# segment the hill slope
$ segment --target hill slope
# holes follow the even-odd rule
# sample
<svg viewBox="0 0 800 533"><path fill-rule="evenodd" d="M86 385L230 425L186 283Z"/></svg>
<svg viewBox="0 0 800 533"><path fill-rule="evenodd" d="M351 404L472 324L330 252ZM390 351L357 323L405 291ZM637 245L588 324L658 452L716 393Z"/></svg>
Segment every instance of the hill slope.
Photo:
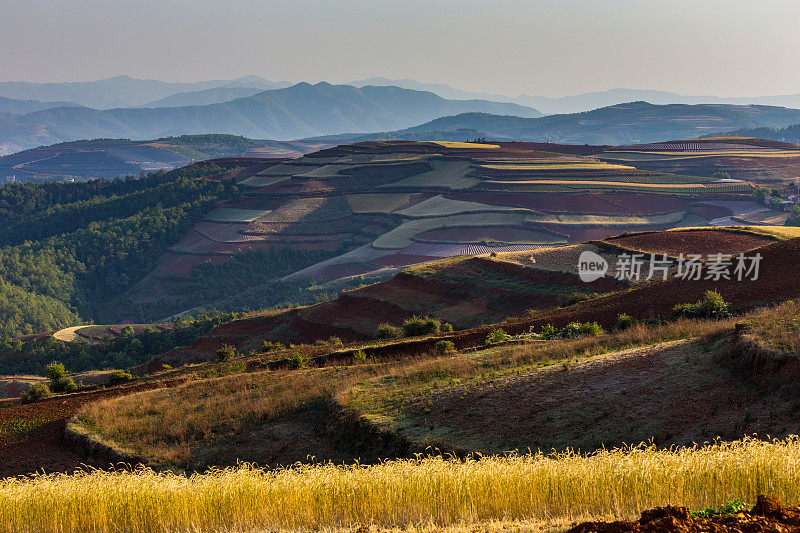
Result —
<svg viewBox="0 0 800 533"><path fill-rule="evenodd" d="M721 132L759 126L782 127L797 123L800 118L800 110L767 106L733 105L655 105L644 102L631 102L580 113L531 118L494 116L482 113L470 113L442 118L404 130L368 135L336 136L336 140L402 139L411 140L431 139L460 141L477 137L483 137L496 140L509 140L602 145L619 145L693 138L711 132Z"/></svg>

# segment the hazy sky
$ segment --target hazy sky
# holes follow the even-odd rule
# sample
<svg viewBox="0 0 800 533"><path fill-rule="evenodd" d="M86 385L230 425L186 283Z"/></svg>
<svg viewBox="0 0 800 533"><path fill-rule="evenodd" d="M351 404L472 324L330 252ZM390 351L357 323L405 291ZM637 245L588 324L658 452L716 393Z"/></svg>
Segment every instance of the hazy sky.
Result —
<svg viewBox="0 0 800 533"><path fill-rule="evenodd" d="M256 74L272 80L345 82L366 77L381 76L439 82L472 91L555 96L620 87L669 90L688 94L712 94L724 96L800 93L800 0L571 0L533 1L509 0L363 0L0 0L0 80L82 81L124 74L175 81L193 81Z"/></svg>

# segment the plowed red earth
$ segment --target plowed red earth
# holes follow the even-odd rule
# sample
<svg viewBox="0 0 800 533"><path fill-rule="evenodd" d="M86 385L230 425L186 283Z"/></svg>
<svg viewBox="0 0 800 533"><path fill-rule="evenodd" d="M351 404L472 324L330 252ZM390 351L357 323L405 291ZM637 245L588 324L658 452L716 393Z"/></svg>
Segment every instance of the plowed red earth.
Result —
<svg viewBox="0 0 800 533"><path fill-rule="evenodd" d="M775 242L774 238L742 232L711 230L689 230L687 231L650 232L619 236L607 239L608 242L630 249L653 253L666 253L672 256L676 256L681 253L708 254L734 254L755 249Z"/></svg>
<svg viewBox="0 0 800 533"><path fill-rule="evenodd" d="M596 522L586 522L571 528L568 533L630 533L639 532L666 533L675 532L688 533L703 532L726 533L779 533L800 530L800 507L783 508L777 499L760 495L752 510L740 512L736 515L720 515L709 518L692 517L687 508L670 506L656 508L644 511L638 521Z"/></svg>
<svg viewBox="0 0 800 533"><path fill-rule="evenodd" d="M89 456L84 448L66 438L65 433L66 424L84 405L98 400L152 388L164 384L144 384L139 386L93 391L63 396L24 405L15 403L11 401L0 403L0 478L42 472L70 472L84 465L100 468L109 467L109 460ZM15 432L9 428L20 422L26 422L33 425L32 429L22 432Z"/></svg>

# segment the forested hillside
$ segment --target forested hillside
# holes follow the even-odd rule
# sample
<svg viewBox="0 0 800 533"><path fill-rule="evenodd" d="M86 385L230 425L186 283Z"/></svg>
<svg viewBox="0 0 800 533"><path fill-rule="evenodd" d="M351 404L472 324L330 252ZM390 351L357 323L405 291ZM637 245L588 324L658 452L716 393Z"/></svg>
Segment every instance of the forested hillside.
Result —
<svg viewBox="0 0 800 533"><path fill-rule="evenodd" d="M60 184L13 184L0 189L0 223L4 227L0 240L0 335L6 337L41 332L93 320L100 304L116 297L144 276L167 247L180 239L191 226L219 200L233 197L238 193L231 181L207 181L198 178L220 172L218 167L207 165L189 167L169 172L157 172L138 179L96 180L84 183Z"/></svg>

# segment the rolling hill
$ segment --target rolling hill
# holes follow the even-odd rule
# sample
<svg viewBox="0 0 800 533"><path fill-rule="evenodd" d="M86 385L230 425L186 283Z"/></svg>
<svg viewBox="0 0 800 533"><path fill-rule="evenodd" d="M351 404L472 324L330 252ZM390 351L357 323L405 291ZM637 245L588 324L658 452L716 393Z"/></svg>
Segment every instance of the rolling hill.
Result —
<svg viewBox="0 0 800 533"><path fill-rule="evenodd" d="M343 135L326 138L327 142L335 142L390 139L421 140L450 140L459 141L481 137L490 139L604 145L619 145L662 141L666 139L689 139L713 132L724 132L753 127L785 127L796 123L800 116L800 110L768 106L730 105L655 105L644 102L631 102L580 113L531 118L497 116L484 113L470 113L440 118L427 123L402 130L366 135Z"/></svg>
<svg viewBox="0 0 800 533"><path fill-rule="evenodd" d="M140 141L133 141L125 139L101 139L67 142L20 151L0 158L0 184L11 182L39 182L82 180L97 178L111 178L162 169L171 169L189 164L191 161L223 157L296 157L329 146L324 144L295 141L275 141L251 139L232 135L210 134L206 135L171 137Z"/></svg>

